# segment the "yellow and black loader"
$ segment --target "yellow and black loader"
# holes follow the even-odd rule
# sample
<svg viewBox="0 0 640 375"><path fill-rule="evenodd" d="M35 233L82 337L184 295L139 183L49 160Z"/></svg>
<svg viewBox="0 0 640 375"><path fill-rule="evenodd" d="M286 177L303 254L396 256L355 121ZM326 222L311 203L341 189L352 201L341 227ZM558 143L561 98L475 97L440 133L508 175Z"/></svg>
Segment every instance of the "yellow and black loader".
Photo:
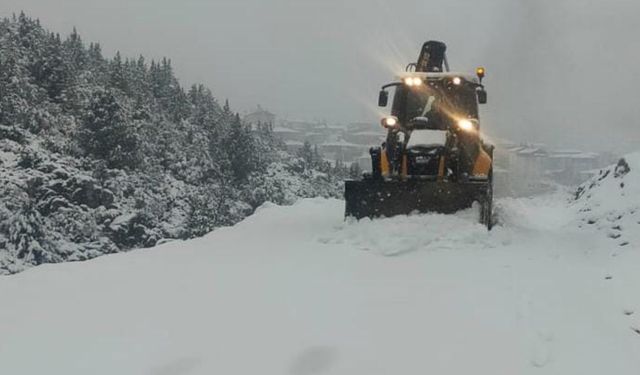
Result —
<svg viewBox="0 0 640 375"><path fill-rule="evenodd" d="M445 52L447 48L443 42L430 41L423 44L417 63L409 64L397 81L383 86L379 96L379 106L386 107L389 100L388 89L395 88L390 115L382 118L381 124L387 131L387 138L381 147L371 148L372 171L363 175L362 179L345 181L346 215L360 219L364 217L387 217L415 212L436 212L449 214L472 206L477 201L480 207L480 222L490 229L492 225L493 175L493 146L486 143L481 139L478 105L487 103L487 94L482 83L485 72L483 68L478 68L475 75L450 72Z"/></svg>

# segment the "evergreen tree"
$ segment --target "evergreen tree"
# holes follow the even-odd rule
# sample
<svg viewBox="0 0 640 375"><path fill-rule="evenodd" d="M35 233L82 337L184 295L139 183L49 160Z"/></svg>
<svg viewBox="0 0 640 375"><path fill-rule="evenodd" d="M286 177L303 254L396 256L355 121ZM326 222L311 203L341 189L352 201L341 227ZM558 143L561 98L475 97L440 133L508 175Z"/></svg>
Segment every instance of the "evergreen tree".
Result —
<svg viewBox="0 0 640 375"><path fill-rule="evenodd" d="M125 70L125 65L123 61L119 51L118 50L114 58L111 62L109 67L110 81L110 85L122 91L124 94L130 94L128 78Z"/></svg>
<svg viewBox="0 0 640 375"><path fill-rule="evenodd" d="M40 264L50 262L54 260L51 241L50 241L46 232L44 220L41 214L30 204L26 204L7 221L0 224L0 228L8 234L8 238L16 259L29 264Z"/></svg>
<svg viewBox="0 0 640 375"><path fill-rule="evenodd" d="M313 166L315 158L313 149L310 142L306 141L305 141L302 147L297 151L297 155L304 161L305 165L307 168L311 168Z"/></svg>
<svg viewBox="0 0 640 375"><path fill-rule="evenodd" d="M83 71L88 61L88 56L81 39L74 26L72 33L67 38L62 45L65 57L65 61L68 65L73 73L78 73Z"/></svg>
<svg viewBox="0 0 640 375"><path fill-rule="evenodd" d="M135 129L130 125L126 109L121 106L112 92L108 91L97 91L91 100L86 117L84 118L79 136L80 145L86 153L98 159L106 161L109 166L115 168L135 168L140 160L137 154L138 140L135 133Z"/></svg>
<svg viewBox="0 0 640 375"><path fill-rule="evenodd" d="M87 73L90 73L90 77L93 82L97 85L104 85L108 84L108 64L104 57L103 58L101 47L99 43L91 43L87 52L87 67L88 69Z"/></svg>
<svg viewBox="0 0 640 375"><path fill-rule="evenodd" d="M236 114L233 119L229 135L230 139L226 142L228 149L227 153L230 155L230 162L234 177L238 180L244 180L253 169L255 165L255 148L252 139L250 128L244 124L242 122L238 114Z"/></svg>
<svg viewBox="0 0 640 375"><path fill-rule="evenodd" d="M44 59L36 77L36 82L46 89L49 97L54 103L62 103L75 100L72 95L68 95L71 88L74 75L77 71L75 71L63 55L63 49L59 34L50 34L46 49L46 58Z"/></svg>

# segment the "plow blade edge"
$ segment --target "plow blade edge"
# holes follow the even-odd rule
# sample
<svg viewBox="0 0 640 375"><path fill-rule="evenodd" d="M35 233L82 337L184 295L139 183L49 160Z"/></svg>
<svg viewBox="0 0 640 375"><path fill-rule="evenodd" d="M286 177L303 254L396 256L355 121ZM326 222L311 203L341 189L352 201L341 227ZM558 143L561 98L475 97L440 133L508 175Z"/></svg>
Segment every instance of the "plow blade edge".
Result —
<svg viewBox="0 0 640 375"><path fill-rule="evenodd" d="M484 182L471 182L459 183L415 180L401 181L367 180L352 181L345 181L345 198L346 204L345 215L359 219L366 217L387 217L410 214L415 211L423 213L428 212L435 212L448 214L471 207L474 201L482 202L487 197L488 183Z"/></svg>

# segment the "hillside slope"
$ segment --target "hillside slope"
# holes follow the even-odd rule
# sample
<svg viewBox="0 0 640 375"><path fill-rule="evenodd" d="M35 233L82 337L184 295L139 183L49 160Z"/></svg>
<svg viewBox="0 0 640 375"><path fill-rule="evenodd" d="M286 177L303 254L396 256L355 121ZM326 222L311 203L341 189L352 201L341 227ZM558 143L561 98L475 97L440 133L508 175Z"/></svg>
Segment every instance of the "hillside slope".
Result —
<svg viewBox="0 0 640 375"><path fill-rule="evenodd" d="M591 226L605 234L615 243L620 246L631 246L636 248L640 247L640 151L628 155L621 159L616 165L603 169L597 177L581 185L576 194L576 205L579 209L579 216L582 222L581 226Z"/></svg>
<svg viewBox="0 0 640 375"><path fill-rule="evenodd" d="M66 37L50 32L40 22L23 14L0 18L0 187L0 274L13 273L41 264L90 259L104 254L152 246L167 239L199 237L217 227L235 224L266 201L289 204L301 197L334 197L339 195L341 182L348 172L346 166L326 162L307 143L296 156L286 152L286 145L273 134L271 124L245 124L226 101L220 103L209 89L200 84L183 87L173 71L171 60L147 61L142 56L132 59L117 54L112 58L103 56L99 42L86 44L75 30Z"/></svg>

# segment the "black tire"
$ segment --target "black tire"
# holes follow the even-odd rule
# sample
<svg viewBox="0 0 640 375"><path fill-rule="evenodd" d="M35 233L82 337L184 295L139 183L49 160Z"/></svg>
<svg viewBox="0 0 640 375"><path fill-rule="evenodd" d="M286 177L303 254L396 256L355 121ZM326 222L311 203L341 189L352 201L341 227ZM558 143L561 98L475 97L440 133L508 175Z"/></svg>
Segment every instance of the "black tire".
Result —
<svg viewBox="0 0 640 375"><path fill-rule="evenodd" d="M481 205L480 214L480 223L486 226L489 231L492 229L493 223L493 180L492 171L491 169L489 176L487 189L484 195L480 201Z"/></svg>
<svg viewBox="0 0 640 375"><path fill-rule="evenodd" d="M379 147L372 147L370 150L371 159L372 165L372 171L371 175L372 179L376 179L377 180L382 179L381 162L381 152L383 152L383 150Z"/></svg>

